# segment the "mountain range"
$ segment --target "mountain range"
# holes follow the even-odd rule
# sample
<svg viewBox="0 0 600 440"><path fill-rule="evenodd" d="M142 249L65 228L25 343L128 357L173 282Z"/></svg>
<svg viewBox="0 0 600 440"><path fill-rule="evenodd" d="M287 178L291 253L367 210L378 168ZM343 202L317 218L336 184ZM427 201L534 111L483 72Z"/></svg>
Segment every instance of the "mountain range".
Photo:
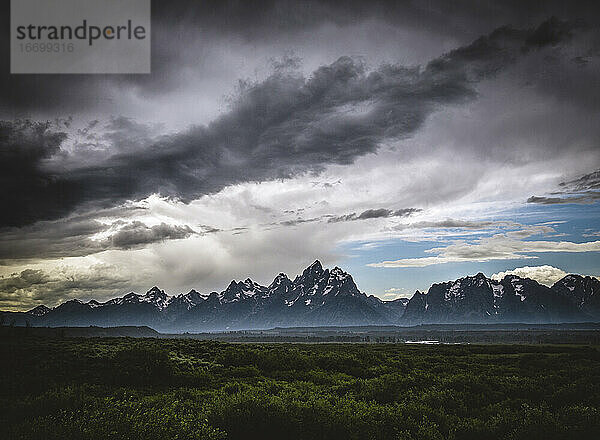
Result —
<svg viewBox="0 0 600 440"><path fill-rule="evenodd" d="M338 267L327 269L317 260L292 280L280 272L269 286L263 286L248 278L244 281L232 281L223 292L200 293L194 290L171 297L158 287L153 287L144 294L131 293L105 302L71 300L52 308L41 305L27 312L2 312L2 319L5 324L57 327L62 326L148 326L162 332L189 332L258 329L299 326L412 325L427 323L497 323L506 322L543 323L600 321L600 281L593 277L570 274L549 287L527 278L509 275L500 280L490 279L481 273L456 280L432 285L426 293L416 292L412 297L386 301L359 291L351 275Z"/></svg>

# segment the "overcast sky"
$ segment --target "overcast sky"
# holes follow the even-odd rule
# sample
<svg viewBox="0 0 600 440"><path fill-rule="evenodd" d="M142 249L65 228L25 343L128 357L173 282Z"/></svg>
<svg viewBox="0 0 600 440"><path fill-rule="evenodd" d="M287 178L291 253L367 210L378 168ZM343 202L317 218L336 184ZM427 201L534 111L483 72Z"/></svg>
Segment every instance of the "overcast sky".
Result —
<svg viewBox="0 0 600 440"><path fill-rule="evenodd" d="M42 303L52 306L71 298L104 300L131 291L143 292L156 284L170 293L223 290L231 279L251 278L266 285L281 271L293 277L314 260L350 271L361 290L387 300L409 295L434 283L480 272L497 277L514 272L549 285L568 273L600 275L600 34L596 2L506 1L437 1L416 2L241 2L152 2L152 73L148 75L9 75L8 2L2 1L3 38L0 51L0 197L0 309L21 311Z"/></svg>

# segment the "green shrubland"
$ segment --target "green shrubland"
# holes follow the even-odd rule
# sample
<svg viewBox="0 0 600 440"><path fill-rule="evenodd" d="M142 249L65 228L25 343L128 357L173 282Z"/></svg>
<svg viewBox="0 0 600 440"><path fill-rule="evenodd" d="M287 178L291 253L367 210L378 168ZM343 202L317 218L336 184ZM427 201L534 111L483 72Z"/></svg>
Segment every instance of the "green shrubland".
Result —
<svg viewBox="0 0 600 440"><path fill-rule="evenodd" d="M78 338L47 338L21 337L0 340L0 438L7 439L323 439L600 439L600 350L590 346L465 345L451 346L416 346L397 344L233 344L184 339Z"/></svg>

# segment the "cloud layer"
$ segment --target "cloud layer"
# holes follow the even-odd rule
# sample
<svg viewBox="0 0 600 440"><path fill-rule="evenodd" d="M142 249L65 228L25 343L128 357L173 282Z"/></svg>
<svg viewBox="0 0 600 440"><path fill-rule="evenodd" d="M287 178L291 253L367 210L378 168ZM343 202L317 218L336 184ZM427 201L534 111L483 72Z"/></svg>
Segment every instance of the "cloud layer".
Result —
<svg viewBox="0 0 600 440"><path fill-rule="evenodd" d="M559 185L560 190L552 193L551 196L531 196L526 202L549 205L558 204L590 204L600 200L600 169L591 173L587 174L573 180L566 182L561 182Z"/></svg>
<svg viewBox="0 0 600 440"><path fill-rule="evenodd" d="M543 265L541 266L525 266L506 271L496 273L491 276L492 279L499 280L503 279L506 275L515 275L524 278L529 278L534 280L541 284L548 286L551 286L568 274L566 272L558 268L548 265Z"/></svg>
<svg viewBox="0 0 600 440"><path fill-rule="evenodd" d="M66 300L76 298L88 298L92 291L94 296L110 295L127 288L131 280L119 273L118 267L102 264L96 264L84 269L62 265L51 270L27 269L6 277L0 277L0 303L3 309L28 309L43 303L53 305Z"/></svg>
<svg viewBox="0 0 600 440"><path fill-rule="evenodd" d="M554 252L565 253L600 252L600 241L578 243L566 241L522 240L511 237L508 233L481 238L472 243L461 242L443 247L432 248L424 252L436 255L429 257L410 258L367 264L371 267L397 268L404 267L423 267L454 262L483 262L497 260L533 259L538 257L530 254Z"/></svg>
<svg viewBox="0 0 600 440"><path fill-rule="evenodd" d="M474 84L504 69L527 51L558 43L571 37L571 26L553 18L533 30L519 30L503 27L467 46L451 51L422 68L388 64L370 71L361 60L345 57L317 69L308 77L281 67L262 82L242 85L237 99L232 102L230 110L206 126L196 126L175 134L153 136L152 129L124 118L112 119L101 139L110 146L98 145L93 160L89 161L89 153L77 145L70 151L62 148L67 136L67 132L54 130L48 124L26 121L0 123L0 161L3 165L0 183L3 187L0 204L12 207L0 214L0 225L16 226L67 215L78 207L107 208L131 199L139 199L154 193L190 200L237 183L287 178L308 172L315 173L332 164L350 165L359 157L376 152L382 144L411 136L421 127L427 117L442 106L463 102L475 96Z"/></svg>

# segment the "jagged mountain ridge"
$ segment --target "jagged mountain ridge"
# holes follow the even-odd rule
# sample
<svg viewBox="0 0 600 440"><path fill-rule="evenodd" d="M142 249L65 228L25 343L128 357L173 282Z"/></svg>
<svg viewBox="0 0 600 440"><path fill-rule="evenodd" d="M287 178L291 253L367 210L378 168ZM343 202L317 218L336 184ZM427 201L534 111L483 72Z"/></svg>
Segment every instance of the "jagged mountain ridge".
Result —
<svg viewBox="0 0 600 440"><path fill-rule="evenodd" d="M563 322L600 321L600 281L595 278L571 274L558 281L550 288L533 280L512 275L507 275L501 280L488 279L482 272L476 275L464 277L457 280L432 285L426 294L417 291L406 306L402 319L404 324L437 323L478 323L501 322L546 322L550 323Z"/></svg>
<svg viewBox="0 0 600 440"><path fill-rule="evenodd" d="M163 332L206 331L301 326L344 325L411 325L425 323L549 322L600 321L600 282L595 278L569 274L550 288L529 279L510 275L500 280L491 280L481 273L456 280L432 285L427 293L416 292L410 300L403 298L387 302L360 292L351 275L338 268L324 269L318 259L292 280L280 272L269 286L263 286L248 278L244 281L232 281L223 292L202 293L192 290L188 293L171 296L155 286L144 294L130 293L103 303L93 300L86 303L76 300L70 300L52 309L40 305L27 313L13 314L35 326L103 326L146 325Z"/></svg>
<svg viewBox="0 0 600 440"><path fill-rule="evenodd" d="M170 296L156 286L144 294L131 293L101 303L94 300L85 303L78 300L70 300L52 309L40 309L41 306L27 313L33 325L62 326L68 325L87 326L147 325L162 331L195 331L266 328L277 326L316 325L359 325L397 322L405 304L401 301L387 303L377 298L360 292L351 276L338 267L326 270L317 260L292 280L280 272L269 286L263 286L248 278L244 281L232 281L224 291L205 294L192 290L188 293Z"/></svg>

